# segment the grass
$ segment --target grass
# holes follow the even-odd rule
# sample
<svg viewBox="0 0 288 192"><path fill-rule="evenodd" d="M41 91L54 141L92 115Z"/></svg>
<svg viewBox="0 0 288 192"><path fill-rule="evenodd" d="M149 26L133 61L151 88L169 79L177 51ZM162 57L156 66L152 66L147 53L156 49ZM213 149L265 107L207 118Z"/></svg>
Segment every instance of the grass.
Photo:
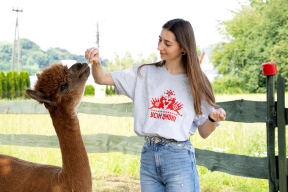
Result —
<svg viewBox="0 0 288 192"><path fill-rule="evenodd" d="M198 133L191 137L191 141L195 148L205 149L229 153L261 157L266 155L266 129L264 123L256 123L250 124L244 123L224 122L205 140L200 137ZM88 154L93 176L93 191L140 191L139 178L140 161L140 156L129 155L125 155L121 153L111 153L103 154L99 153L97 154ZM241 177L218 172L211 172L204 167L198 166L198 170L201 184L201 191L209 192L212 191L226 192L235 191L255 192L268 191L268 181L266 180ZM55 133L50 116L48 115L8 115L0 114L0 132L7 134L31 134L54 135ZM133 128L134 119L130 117L112 117L97 115L78 114L81 128L82 134L106 133L120 135L135 135ZM59 149L13 146L8 146L0 145L0 153L14 156L26 160L39 163L56 165L61 166L61 155ZM249 94L245 95L216 95L217 102L241 99L262 101L266 101L266 95L262 94ZM130 99L124 96L112 96L104 98L96 98L89 96L83 98L83 101L89 102L106 103L116 103L131 102ZM286 94L286 108L288 105L288 94Z"/></svg>

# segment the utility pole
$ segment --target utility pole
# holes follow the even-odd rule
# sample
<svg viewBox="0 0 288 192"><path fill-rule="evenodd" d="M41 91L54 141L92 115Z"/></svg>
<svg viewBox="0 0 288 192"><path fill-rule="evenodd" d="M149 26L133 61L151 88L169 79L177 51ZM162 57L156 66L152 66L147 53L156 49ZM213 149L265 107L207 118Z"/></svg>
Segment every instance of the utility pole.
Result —
<svg viewBox="0 0 288 192"><path fill-rule="evenodd" d="M96 36L96 41L97 47L99 50L99 25L98 20L96 24L97 29Z"/></svg>
<svg viewBox="0 0 288 192"><path fill-rule="evenodd" d="M15 30L14 41L12 56L12 61L11 70L13 73L14 69L14 65L15 51L16 35L17 31L18 33L18 73L20 73L21 69L21 49L19 35L19 27L18 16L18 12L23 12L23 9L21 9L21 10L17 8L16 11L13 6L12 12L13 11L17 12L16 23Z"/></svg>

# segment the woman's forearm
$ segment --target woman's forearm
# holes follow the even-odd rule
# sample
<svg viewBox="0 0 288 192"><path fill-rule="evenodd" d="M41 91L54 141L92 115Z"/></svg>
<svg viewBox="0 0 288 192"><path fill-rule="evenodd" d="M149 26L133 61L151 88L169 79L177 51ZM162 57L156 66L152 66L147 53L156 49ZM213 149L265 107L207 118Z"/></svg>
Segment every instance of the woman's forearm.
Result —
<svg viewBox="0 0 288 192"><path fill-rule="evenodd" d="M201 137L205 139L216 129L216 126L217 122L211 122L208 118L204 123L203 125L199 126L198 125L198 130Z"/></svg>
<svg viewBox="0 0 288 192"><path fill-rule="evenodd" d="M103 68L100 63L94 63L92 66L92 75L94 79L95 83L102 85L103 84L102 82L104 78L106 73L104 69Z"/></svg>
<svg viewBox="0 0 288 192"><path fill-rule="evenodd" d="M94 62L92 66L92 75L94 79L95 83L99 84L100 85L115 85L113 80L111 74L106 72L103 68L100 63L96 63Z"/></svg>

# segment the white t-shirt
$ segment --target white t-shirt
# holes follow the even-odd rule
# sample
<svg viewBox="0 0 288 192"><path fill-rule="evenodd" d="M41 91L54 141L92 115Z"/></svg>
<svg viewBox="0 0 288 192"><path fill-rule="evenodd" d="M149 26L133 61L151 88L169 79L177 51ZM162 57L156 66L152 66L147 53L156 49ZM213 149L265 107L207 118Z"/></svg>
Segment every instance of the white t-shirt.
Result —
<svg viewBox="0 0 288 192"><path fill-rule="evenodd" d="M180 75L174 75L168 72L164 65L160 67L153 65L143 66L140 71L141 77L136 73L140 65L138 65L126 70L114 72L111 73L117 94L124 94L133 100L134 112L134 131L139 136L158 136L179 141L185 141L196 132L197 127L206 121L210 112L213 108L205 100L201 100L202 115L196 115L194 109L194 103L191 89L188 78L186 74ZM221 124L218 122L217 126Z"/></svg>

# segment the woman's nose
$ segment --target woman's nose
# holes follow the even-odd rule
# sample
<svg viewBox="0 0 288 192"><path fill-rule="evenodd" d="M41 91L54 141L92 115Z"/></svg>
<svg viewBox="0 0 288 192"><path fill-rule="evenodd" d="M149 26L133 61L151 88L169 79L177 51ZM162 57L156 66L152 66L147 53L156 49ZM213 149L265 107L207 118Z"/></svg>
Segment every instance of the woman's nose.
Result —
<svg viewBox="0 0 288 192"><path fill-rule="evenodd" d="M162 45L161 47L161 43L158 43L158 48L157 49L161 51L162 49L163 51Z"/></svg>

